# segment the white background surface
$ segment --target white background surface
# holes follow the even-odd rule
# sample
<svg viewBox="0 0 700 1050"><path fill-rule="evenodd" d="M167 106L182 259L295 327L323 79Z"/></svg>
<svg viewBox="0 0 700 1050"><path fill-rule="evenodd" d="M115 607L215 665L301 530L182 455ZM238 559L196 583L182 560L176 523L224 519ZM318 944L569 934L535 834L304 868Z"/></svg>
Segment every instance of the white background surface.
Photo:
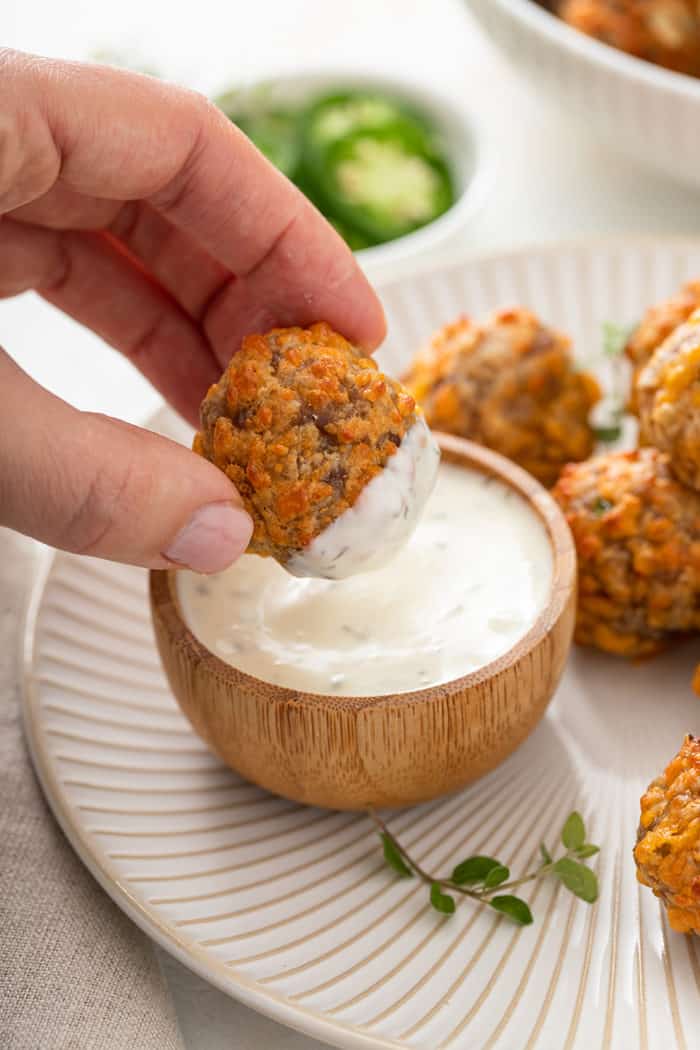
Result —
<svg viewBox="0 0 700 1050"><path fill-rule="evenodd" d="M459 0L251 0L199 0L193 5L161 0L61 0L4 0L0 17L0 43L45 54L81 58L103 49L127 52L170 77L211 93L234 80L296 69L356 68L394 74L447 91L482 115L499 164L483 211L459 239L440 252L440 260L478 251L587 234L637 233L700 234L700 202L698 195L642 171L589 139L585 127L573 127L512 75L474 25ZM103 410L136 422L156 407L159 398L112 350L30 294L0 304L0 343L37 379L79 407ZM311 1050L319 1045L255 1015L212 989L170 959L164 959L187 1044L191 1050Z"/></svg>

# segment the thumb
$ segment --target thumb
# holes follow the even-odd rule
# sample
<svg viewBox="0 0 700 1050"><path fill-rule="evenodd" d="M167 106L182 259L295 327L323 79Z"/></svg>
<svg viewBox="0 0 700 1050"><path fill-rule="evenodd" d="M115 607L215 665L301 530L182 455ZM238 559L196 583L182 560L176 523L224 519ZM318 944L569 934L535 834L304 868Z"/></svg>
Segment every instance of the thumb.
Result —
<svg viewBox="0 0 700 1050"><path fill-rule="evenodd" d="M235 560L247 548L253 525L230 481L218 468L173 442L105 416L79 412L37 385L0 349L0 523L62 549L153 568L181 565L203 572L219 571Z"/></svg>

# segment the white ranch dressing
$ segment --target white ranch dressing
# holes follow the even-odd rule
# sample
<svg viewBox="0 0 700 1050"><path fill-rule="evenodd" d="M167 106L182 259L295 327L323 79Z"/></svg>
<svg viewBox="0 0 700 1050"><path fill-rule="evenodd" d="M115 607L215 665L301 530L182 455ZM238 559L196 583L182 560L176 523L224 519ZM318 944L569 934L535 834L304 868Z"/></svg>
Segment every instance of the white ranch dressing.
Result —
<svg viewBox="0 0 700 1050"><path fill-rule="evenodd" d="M294 579L272 559L247 555L225 572L208 578L184 571L178 574L179 597L184 617L198 639L226 662L265 681L301 691L342 696L370 696L417 690L465 675L505 653L529 630L548 599L552 575L552 553L545 527L528 504L505 484L469 469L443 464L423 517L403 549L383 569L342 580Z"/></svg>
<svg viewBox="0 0 700 1050"><path fill-rule="evenodd" d="M424 419L420 417L404 437L395 453L388 461L383 470L364 487L355 503L319 534L309 545L285 563L286 570L296 576L339 580L362 572L375 571L388 563L409 538L435 485L440 459L439 448Z"/></svg>

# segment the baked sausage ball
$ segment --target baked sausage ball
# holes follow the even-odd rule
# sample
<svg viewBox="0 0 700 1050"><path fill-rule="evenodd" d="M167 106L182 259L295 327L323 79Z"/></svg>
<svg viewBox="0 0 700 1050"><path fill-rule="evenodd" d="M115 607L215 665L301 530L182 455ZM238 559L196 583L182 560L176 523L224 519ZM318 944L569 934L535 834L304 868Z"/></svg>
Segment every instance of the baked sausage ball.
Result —
<svg viewBox="0 0 700 1050"><path fill-rule="evenodd" d="M696 0L562 0L558 9L560 16L573 27L607 44L637 57L678 72L694 75L700 74L700 12Z"/></svg>
<svg viewBox="0 0 700 1050"><path fill-rule="evenodd" d="M678 327L657 350L639 375L636 388L641 443L653 445L668 453L675 473L679 479L696 489L700 489L700 310L696 310L685 323Z"/></svg>
<svg viewBox="0 0 700 1050"><path fill-rule="evenodd" d="M677 931L700 933L700 740L688 734L680 750L661 775L650 784L640 801L641 813L637 842L634 852L638 881L650 887L666 906L670 926Z"/></svg>
<svg viewBox="0 0 700 1050"><path fill-rule="evenodd" d="M593 449L594 437L587 418L601 392L592 376L574 370L568 338L541 323L535 314L523 308L498 311L486 324L478 324L466 316L440 329L416 357L404 382L424 409L429 426L480 442L517 462L546 485L553 484L566 461L586 459Z"/></svg>
<svg viewBox="0 0 700 1050"><path fill-rule="evenodd" d="M700 281L690 281L685 284L677 294L662 302L651 306L647 311L627 342L625 352L633 367L631 407L634 412L637 408L636 384L641 371L649 361L654 353L679 325L683 324L700 304Z"/></svg>
<svg viewBox="0 0 700 1050"><path fill-rule="evenodd" d="M338 578L383 565L408 537L433 486L439 461L439 450L409 392L377 369L377 364L324 323L308 328L282 328L246 337L219 382L210 388L201 406L201 426L193 449L220 467L236 486L255 524L249 552L274 557L295 575Z"/></svg>
<svg viewBox="0 0 700 1050"><path fill-rule="evenodd" d="M573 534L578 556L579 582L576 641L614 653L633 656L657 653L674 632L684 632L700 628L700 495L679 483L671 472L668 457L654 448L644 448L632 452L607 454L582 463L567 466L553 492L564 512Z"/></svg>

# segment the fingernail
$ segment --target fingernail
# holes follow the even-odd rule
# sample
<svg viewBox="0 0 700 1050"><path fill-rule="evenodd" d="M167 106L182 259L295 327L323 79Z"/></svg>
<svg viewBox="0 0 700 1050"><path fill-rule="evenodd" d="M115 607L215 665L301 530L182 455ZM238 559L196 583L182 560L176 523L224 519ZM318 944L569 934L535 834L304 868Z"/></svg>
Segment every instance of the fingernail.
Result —
<svg viewBox="0 0 700 1050"><path fill-rule="evenodd" d="M253 525L250 516L241 508L227 502L218 502L199 507L163 554L170 561L198 572L209 573L220 571L227 567L245 551L252 535Z"/></svg>

